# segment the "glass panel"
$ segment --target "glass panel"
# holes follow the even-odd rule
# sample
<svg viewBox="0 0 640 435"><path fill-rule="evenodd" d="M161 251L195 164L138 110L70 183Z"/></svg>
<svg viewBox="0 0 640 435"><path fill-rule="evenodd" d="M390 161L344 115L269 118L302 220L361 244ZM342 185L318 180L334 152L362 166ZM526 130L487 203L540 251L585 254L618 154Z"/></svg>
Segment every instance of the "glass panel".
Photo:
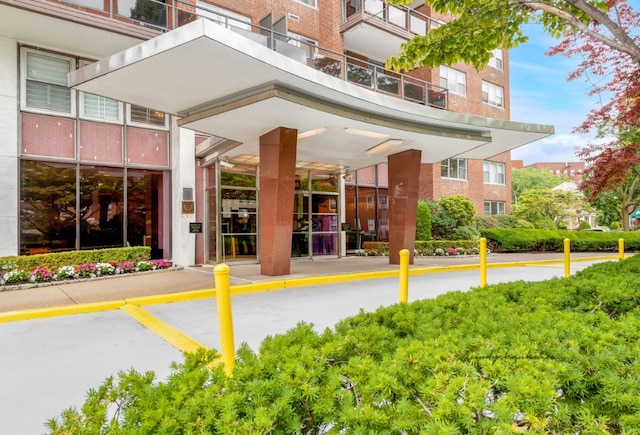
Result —
<svg viewBox="0 0 640 435"><path fill-rule="evenodd" d="M256 241L257 239L255 235L240 235L222 234L223 242L222 251L223 258L230 260L252 258L256 258Z"/></svg>
<svg viewBox="0 0 640 435"><path fill-rule="evenodd" d="M221 228L221 236L223 237L222 254L223 258L227 259L250 258L255 258L257 254L257 191L253 189L223 189L221 193L222 197L222 213L220 218Z"/></svg>
<svg viewBox="0 0 640 435"><path fill-rule="evenodd" d="M326 56L321 55L317 55L313 60L313 67L317 70L335 77L340 77L342 70L342 60L336 59Z"/></svg>
<svg viewBox="0 0 640 435"><path fill-rule="evenodd" d="M207 189L208 203L208 223L207 227L208 231L208 247L209 251L208 260L213 261L217 261L217 253L216 249L217 243L217 193L214 185L211 189Z"/></svg>
<svg viewBox="0 0 640 435"><path fill-rule="evenodd" d="M413 83L408 82L404 81L404 97L411 100L419 102L424 103L425 99L425 90L424 86Z"/></svg>
<svg viewBox="0 0 640 435"><path fill-rule="evenodd" d="M338 188L337 184L337 177L333 174L320 174L316 173L311 175L312 181L312 190L314 191L337 192Z"/></svg>
<svg viewBox="0 0 640 435"><path fill-rule="evenodd" d="M404 11L394 6L388 5L388 21L393 24L406 29L406 15Z"/></svg>
<svg viewBox="0 0 640 435"><path fill-rule="evenodd" d="M62 250L75 250L76 228L76 166L60 164L23 161L21 165L20 242L22 254L31 254Z"/></svg>
<svg viewBox="0 0 640 435"><path fill-rule="evenodd" d="M383 7L384 5L383 1L379 0L364 0L365 6L365 11L373 15L381 14L379 15L382 16Z"/></svg>
<svg viewBox="0 0 640 435"><path fill-rule="evenodd" d="M137 0L134 6L130 8L130 17L135 20L137 20L160 27L166 28L167 24L166 17L167 17L166 6L164 3L151 0ZM121 12L124 16L128 15L122 11Z"/></svg>
<svg viewBox="0 0 640 435"><path fill-rule="evenodd" d="M426 35L427 31L427 22L420 18L415 15L410 15L410 29L409 29L412 33L420 35Z"/></svg>
<svg viewBox="0 0 640 435"><path fill-rule="evenodd" d="M163 197L162 193L163 185L163 172L157 171L129 170L127 180L127 242L132 246L150 246L152 258L163 258L163 249L159 246L161 222L164 216Z"/></svg>
<svg viewBox="0 0 640 435"><path fill-rule="evenodd" d="M337 234L315 234L312 236L313 246L313 256L326 255L337 255Z"/></svg>
<svg viewBox="0 0 640 435"><path fill-rule="evenodd" d="M378 207L379 229L378 234L378 241L389 241L389 224L388 189L382 188L378 188L378 196L379 200Z"/></svg>
<svg viewBox="0 0 640 435"><path fill-rule="evenodd" d="M385 163L381 163L377 165L377 178L378 180L377 185L381 187L389 186L388 185L388 164L386 161Z"/></svg>
<svg viewBox="0 0 640 435"><path fill-rule="evenodd" d="M124 204L123 169L112 168L82 167L80 171L80 248L117 247L123 245Z"/></svg>
<svg viewBox="0 0 640 435"><path fill-rule="evenodd" d="M298 170L296 171L295 180L295 190L308 190L308 179L309 175L308 171L302 170Z"/></svg>
<svg viewBox="0 0 640 435"><path fill-rule="evenodd" d="M369 87L373 87L373 72L367 68L356 65L347 62L347 80L350 82Z"/></svg>
<svg viewBox="0 0 640 435"><path fill-rule="evenodd" d="M369 185L375 185L375 172L376 166L370 166L368 167L357 170L357 181L358 185L368 184Z"/></svg>
<svg viewBox="0 0 640 435"><path fill-rule="evenodd" d="M294 196L293 223L292 246L292 257L306 257L309 255L308 240L310 228L309 227L309 195L306 193L296 193Z"/></svg>
<svg viewBox="0 0 640 435"><path fill-rule="evenodd" d="M256 187L256 182L257 178L255 174L255 167L254 169L254 174L249 174L236 172L222 171L220 177L221 175L221 185L228 186Z"/></svg>
<svg viewBox="0 0 640 435"><path fill-rule="evenodd" d="M345 199L344 203L345 211L345 222L351 225L351 229L345 232L346 236L346 245L347 253L354 253L355 250L359 248L358 244L356 214L356 186L345 186Z"/></svg>
<svg viewBox="0 0 640 435"><path fill-rule="evenodd" d="M397 95L399 91L399 78L395 77L385 74L381 72L377 72L376 77L376 84L378 90L390 93Z"/></svg>

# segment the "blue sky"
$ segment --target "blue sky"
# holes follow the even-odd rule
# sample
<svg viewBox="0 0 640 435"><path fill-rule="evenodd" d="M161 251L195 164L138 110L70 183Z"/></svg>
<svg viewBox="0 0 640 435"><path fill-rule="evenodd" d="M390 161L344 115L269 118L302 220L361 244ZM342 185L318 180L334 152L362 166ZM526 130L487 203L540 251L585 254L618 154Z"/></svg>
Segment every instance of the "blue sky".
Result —
<svg viewBox="0 0 640 435"><path fill-rule="evenodd" d="M523 122L554 125L556 134L512 151L512 159L523 159L525 165L540 162L563 162L580 160L575 156L576 149L593 140L593 135L581 135L572 133L573 128L581 124L597 101L594 97L588 97L586 93L590 87L585 81L566 82L568 74L576 69L578 59L569 59L563 56L547 56L543 54L551 47L559 41L544 33L540 25L530 25L526 29L530 41L510 51L510 84L511 120Z"/></svg>

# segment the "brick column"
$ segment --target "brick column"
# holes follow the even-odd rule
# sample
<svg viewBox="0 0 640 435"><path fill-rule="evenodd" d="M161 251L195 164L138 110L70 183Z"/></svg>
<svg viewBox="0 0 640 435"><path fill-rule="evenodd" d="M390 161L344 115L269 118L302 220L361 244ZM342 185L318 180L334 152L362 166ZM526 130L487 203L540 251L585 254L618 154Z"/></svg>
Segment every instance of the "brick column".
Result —
<svg viewBox="0 0 640 435"><path fill-rule="evenodd" d="M286 275L290 273L293 210L295 186L295 173L297 142L297 130L279 127L260 137L260 195L259 199L260 251L261 274L272 276Z"/></svg>
<svg viewBox="0 0 640 435"><path fill-rule="evenodd" d="M419 179L421 160L421 150L409 150L388 156L389 206L390 217L389 222L389 264L399 264L400 260L399 251L403 249L408 249L410 253L409 262L413 265L419 186Z"/></svg>

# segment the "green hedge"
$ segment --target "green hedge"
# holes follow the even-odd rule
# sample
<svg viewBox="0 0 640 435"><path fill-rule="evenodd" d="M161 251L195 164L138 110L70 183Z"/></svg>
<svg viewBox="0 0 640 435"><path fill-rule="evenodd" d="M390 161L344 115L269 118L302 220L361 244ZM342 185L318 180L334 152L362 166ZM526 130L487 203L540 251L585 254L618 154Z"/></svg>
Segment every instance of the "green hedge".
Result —
<svg viewBox="0 0 640 435"><path fill-rule="evenodd" d="M114 248L90 250L72 251L24 256L10 256L0 257L0 270L7 269L6 265L20 269L26 270L30 270L40 266L45 266L49 269L58 268L62 266L73 266L88 263L95 263L113 261L120 263L125 261L129 261L136 265L140 261L149 260L151 255L151 247L124 247L122 248Z"/></svg>
<svg viewBox="0 0 640 435"><path fill-rule="evenodd" d="M449 241L445 240L430 240L428 241L415 241L415 250L418 254L425 255L432 255L432 252L438 249L446 250L450 248L462 248L465 250L473 249L478 247L478 242L471 240L453 240ZM363 249L367 255L375 256L378 255L389 255L389 246L388 242L363 242Z"/></svg>
<svg viewBox="0 0 640 435"><path fill-rule="evenodd" d="M319 434L323 433L374 434L636 434L640 433L640 257L636 256L620 262L599 263L571 277L531 283L522 281L478 288L468 292L452 292L434 299L395 305L345 319L334 328L318 333L304 323L284 334L266 338L257 354L245 346L238 351L232 379L226 377L220 367L209 368L217 353L199 353L174 366L170 378L159 383L151 373L124 372L90 392L82 410L66 410L58 419L48 422L52 433L170 434Z"/></svg>
<svg viewBox="0 0 640 435"><path fill-rule="evenodd" d="M482 236L486 238L489 248L493 251L515 252L520 251L553 251L560 252L564 250L564 239L570 239L571 251L577 252L586 251L609 251L618 249L618 239L624 238L625 250L632 251L640 249L640 233L630 232L610 232L528 229L494 229L481 229Z"/></svg>

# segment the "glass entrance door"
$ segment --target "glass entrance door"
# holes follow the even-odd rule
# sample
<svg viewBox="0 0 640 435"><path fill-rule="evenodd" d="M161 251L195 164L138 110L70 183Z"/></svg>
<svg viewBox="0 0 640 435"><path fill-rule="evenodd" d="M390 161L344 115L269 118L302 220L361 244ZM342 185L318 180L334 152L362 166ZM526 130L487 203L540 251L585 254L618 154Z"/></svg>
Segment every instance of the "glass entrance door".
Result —
<svg viewBox="0 0 640 435"><path fill-rule="evenodd" d="M296 182L296 192L294 198L293 229L292 240L292 258L332 255L338 255L339 250L338 241L338 206L339 198L337 190L336 178L330 174L312 173L305 171L298 171Z"/></svg>

